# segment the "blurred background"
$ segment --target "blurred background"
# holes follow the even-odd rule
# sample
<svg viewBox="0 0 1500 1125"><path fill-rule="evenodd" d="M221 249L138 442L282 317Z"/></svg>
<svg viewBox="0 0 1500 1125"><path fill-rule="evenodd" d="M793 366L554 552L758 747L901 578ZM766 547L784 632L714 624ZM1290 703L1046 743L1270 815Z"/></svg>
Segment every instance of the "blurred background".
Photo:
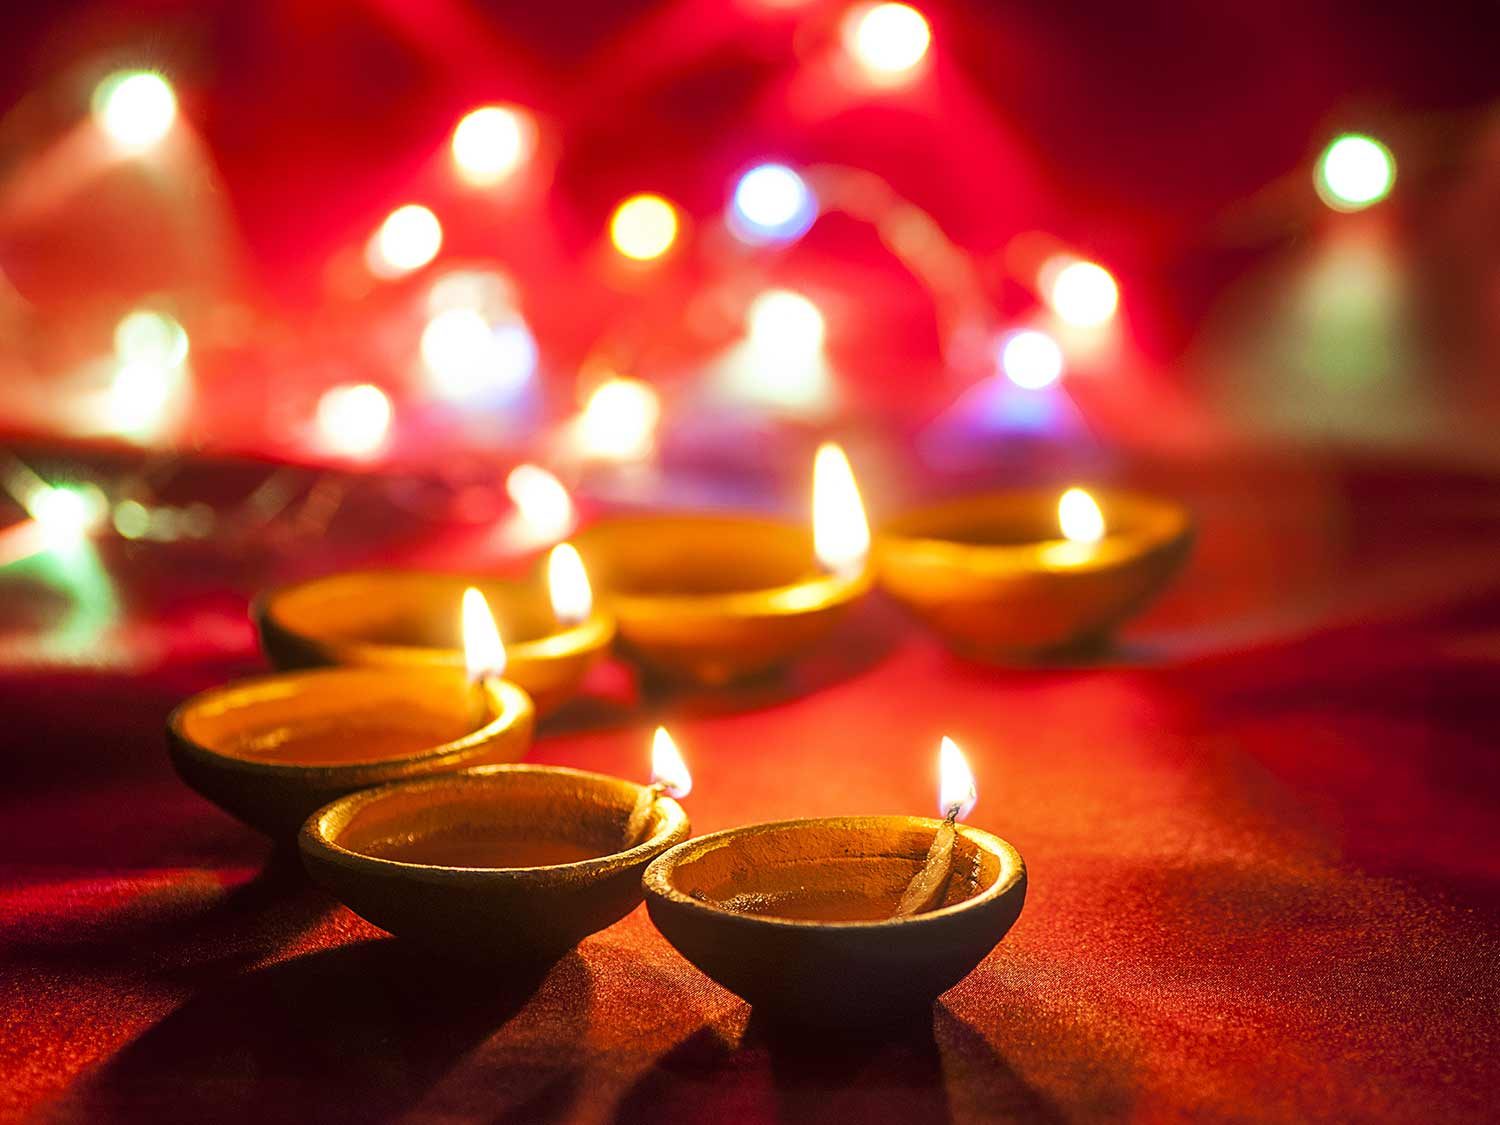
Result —
<svg viewBox="0 0 1500 1125"><path fill-rule="evenodd" d="M811 451L824 436L846 443L876 519L909 499L969 486L1151 475L1241 479L1243 495L1292 473L1318 520L1335 520L1325 465L1441 465L1481 473L1500 456L1500 93L1494 5L1055 3L643 0L545 5L467 0L130 4L58 1L8 13L0 76L0 477L0 658L148 663L166 650L242 650L243 598L264 583L353 557L502 568L607 507L714 506L804 511ZM128 602L174 633L102 642Z"/></svg>

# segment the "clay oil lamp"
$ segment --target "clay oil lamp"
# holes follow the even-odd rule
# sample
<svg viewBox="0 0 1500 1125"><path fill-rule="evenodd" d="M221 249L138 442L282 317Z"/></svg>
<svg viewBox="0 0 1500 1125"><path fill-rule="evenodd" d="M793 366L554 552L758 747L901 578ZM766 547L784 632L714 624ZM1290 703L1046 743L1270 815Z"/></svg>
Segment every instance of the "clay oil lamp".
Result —
<svg viewBox="0 0 1500 1125"><path fill-rule="evenodd" d="M716 514L660 515L611 519L592 525L577 538L578 546L618 623L620 649L651 671L665 677L716 686L766 673L786 664L829 631L854 602L867 593L873 583L867 567L869 533L862 503L847 459L838 445L826 444L818 450L814 470L812 530L763 518Z"/></svg>
<svg viewBox="0 0 1500 1125"><path fill-rule="evenodd" d="M690 962L775 1022L851 1027L874 1026L921 1014L934 999L972 971L1009 930L1021 911L1026 891L1026 867L1013 846L990 834L958 823L974 804L973 778L956 746L944 739L940 793L941 820L906 816L853 816L766 823L709 834L671 849L647 869L644 882L650 918Z"/></svg>
<svg viewBox="0 0 1500 1125"><path fill-rule="evenodd" d="M427 777L476 765L517 761L530 744L534 713L528 693L499 675L505 667L505 652L482 595L473 590L462 600L469 670L440 667L346 667L280 673L252 678L200 693L179 706L168 719L168 744L176 771L190 787L251 826L289 842L308 815L337 796L403 779Z"/></svg>
<svg viewBox="0 0 1500 1125"><path fill-rule="evenodd" d="M658 730L653 751L653 782L649 785L567 768L535 765L488 766L427 780L400 783L347 796L313 814L298 839L304 862L312 878L364 919L412 943L457 960L478 959L498 965L553 959L589 934L614 923L641 902L641 873L654 858L689 836L689 820L676 799L690 791L691 778L665 730Z"/></svg>
<svg viewBox="0 0 1500 1125"><path fill-rule="evenodd" d="M1097 499L1081 488L1070 488L1060 496L1039 491L985 494L911 512L890 523L876 539L876 563L882 588L934 628L957 653L982 659L1016 659L1083 649L1105 641L1121 623L1147 606L1167 585L1187 559L1193 537L1190 517L1178 503L1134 493L1102 491Z"/></svg>
<svg viewBox="0 0 1500 1125"><path fill-rule="evenodd" d="M547 715L576 694L588 670L606 651L615 631L611 615L594 607L588 576L574 547L562 543L549 554L544 578L520 583L481 577L414 571L385 570L336 574L281 588L261 599L254 610L263 648L279 669L342 665L395 668L463 669L464 663L456 610L465 587L478 587L495 610L506 645L508 678L531 694L539 714Z"/></svg>

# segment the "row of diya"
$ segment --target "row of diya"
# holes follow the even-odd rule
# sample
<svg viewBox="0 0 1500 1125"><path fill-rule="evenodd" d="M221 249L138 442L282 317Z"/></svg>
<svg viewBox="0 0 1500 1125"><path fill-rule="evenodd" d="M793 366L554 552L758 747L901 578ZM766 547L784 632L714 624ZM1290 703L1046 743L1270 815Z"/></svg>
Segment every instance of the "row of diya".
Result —
<svg viewBox="0 0 1500 1125"><path fill-rule="evenodd" d="M551 959L645 901L657 928L695 965L771 1017L816 1024L869 1025L916 1011L968 974L1011 928L1025 899L1026 867L1010 843L959 822L974 803L974 782L960 751L946 738L940 753L940 818L844 817L757 824L693 839L681 804L691 780L668 733L657 728L650 785L559 767L520 765L536 719L567 702L610 642L652 671L709 684L763 673L796 658L877 582L933 624L958 651L989 657L1043 651L1097 639L1160 590L1187 554L1191 523L1178 505L1133 494L994 494L911 513L871 539L843 451L825 445L815 462L813 533L763 519L679 515L602 521L551 552L543 573L518 584L403 571L338 575L275 591L255 607L263 647L282 671L202 693L178 707L168 723L173 762L187 784L252 826L299 846L309 874L359 915L422 948L513 964ZM594 605L590 572L606 594Z"/></svg>

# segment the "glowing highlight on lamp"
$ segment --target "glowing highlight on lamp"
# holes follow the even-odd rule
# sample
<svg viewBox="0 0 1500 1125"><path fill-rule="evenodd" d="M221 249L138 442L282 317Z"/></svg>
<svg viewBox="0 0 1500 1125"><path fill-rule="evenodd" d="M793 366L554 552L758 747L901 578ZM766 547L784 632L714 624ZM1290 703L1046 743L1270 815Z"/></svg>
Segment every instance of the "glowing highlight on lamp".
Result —
<svg viewBox="0 0 1500 1125"><path fill-rule="evenodd" d="M1078 327L1096 327L1109 321L1115 314L1119 301L1119 288L1113 276L1099 264L1086 261L1072 260L1064 263L1043 265L1042 276L1051 275L1046 295L1049 305L1063 322Z"/></svg>
<svg viewBox="0 0 1500 1125"><path fill-rule="evenodd" d="M977 802L977 788L975 778L964 754L951 738L944 736L940 744L939 763L939 815L959 821L967 817Z"/></svg>
<svg viewBox="0 0 1500 1125"><path fill-rule="evenodd" d="M1358 134L1344 134L1332 141L1322 154L1317 164L1314 177L1316 190L1325 204L1334 210L1346 212L1358 211L1381 201L1389 195L1396 177L1396 163L1390 150L1375 138Z"/></svg>
<svg viewBox="0 0 1500 1125"><path fill-rule="evenodd" d="M656 427L660 416L659 396L652 386L640 380L615 375L599 385L591 395L578 420L578 435L585 454L606 459L629 460L647 456L654 445Z"/></svg>
<svg viewBox="0 0 1500 1125"><path fill-rule="evenodd" d="M654 732L652 750L652 782L663 787L665 794L676 799L686 797L692 790L692 776L679 750L671 736L664 727L658 726Z"/></svg>
<svg viewBox="0 0 1500 1125"><path fill-rule="evenodd" d="M571 544L563 543L553 548L548 557L548 580L549 594L555 617L559 624L570 627L588 620L593 608L593 596L586 570L579 553Z"/></svg>
<svg viewBox="0 0 1500 1125"><path fill-rule="evenodd" d="M901 3L879 3L860 6L850 11L843 23L842 36L845 49L871 79L883 83L898 82L910 77L926 57L931 43L931 31L928 22L916 9Z"/></svg>
<svg viewBox="0 0 1500 1125"><path fill-rule="evenodd" d="M628 259L644 262L660 258L671 248L678 235L679 223L676 208L658 194L637 194L623 201L614 211L610 224L610 237L617 251Z"/></svg>
<svg viewBox="0 0 1500 1125"><path fill-rule="evenodd" d="M467 587L462 598L461 617L466 669L470 682L478 683L487 678L499 678L505 671L507 658L495 619L482 593L476 587Z"/></svg>
<svg viewBox="0 0 1500 1125"><path fill-rule="evenodd" d="M566 489L556 476L542 467L531 464L523 464L515 467L506 477L506 492L537 541L554 542L569 533L575 525L576 515L572 501Z"/></svg>
<svg viewBox="0 0 1500 1125"><path fill-rule="evenodd" d="M177 99L169 83L159 74L148 71L128 71L110 74L96 86L92 101L92 110L96 123L116 145L127 152L141 152L159 143L173 127L177 113Z"/></svg>
<svg viewBox="0 0 1500 1125"><path fill-rule="evenodd" d="M479 187L497 184L514 174L528 159L535 145L535 124L528 114L513 107L493 105L478 108L465 115L456 126L451 139L451 155L458 175L468 184Z"/></svg>
<svg viewBox="0 0 1500 1125"><path fill-rule="evenodd" d="M443 234L440 222L431 210L419 204L407 204L396 209L383 221L366 246L365 261L372 274L385 279L392 279L417 270L431 262L441 249Z"/></svg>
<svg viewBox="0 0 1500 1125"><path fill-rule="evenodd" d="M1063 373L1064 361L1060 347L1052 337L1038 330L1027 329L1014 332L1004 338L1000 351L1000 367L1008 379L1017 386L1026 389L1040 389L1056 383Z"/></svg>
<svg viewBox="0 0 1500 1125"><path fill-rule="evenodd" d="M323 445L334 453L356 458L368 457L379 451L386 442L394 413L390 398L379 387L367 383L340 386L329 389L321 396L316 409L316 426Z"/></svg>
<svg viewBox="0 0 1500 1125"><path fill-rule="evenodd" d="M1106 529L1103 513L1094 498L1084 489L1075 487L1066 490L1059 499L1058 516L1059 526L1064 538L1073 543L1090 544L1096 543L1104 537Z"/></svg>
<svg viewBox="0 0 1500 1125"><path fill-rule="evenodd" d="M837 443L825 442L818 449L815 457L813 491L813 528L815 553L820 563L832 573L847 577L857 575L863 570L870 549L870 533L863 503L846 454Z"/></svg>
<svg viewBox="0 0 1500 1125"><path fill-rule="evenodd" d="M767 163L753 168L741 177L734 190L727 216L727 224L732 234L746 243L761 244L793 241L807 231L817 217L817 202L810 188L798 173L786 165Z"/></svg>

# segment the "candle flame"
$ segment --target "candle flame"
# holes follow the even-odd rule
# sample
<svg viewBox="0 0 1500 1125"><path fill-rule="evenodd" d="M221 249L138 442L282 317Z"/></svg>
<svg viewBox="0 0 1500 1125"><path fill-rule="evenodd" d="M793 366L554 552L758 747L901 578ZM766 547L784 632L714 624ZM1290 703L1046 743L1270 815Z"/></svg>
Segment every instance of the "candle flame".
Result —
<svg viewBox="0 0 1500 1125"><path fill-rule="evenodd" d="M477 588L467 587L462 598L462 627L466 664L470 681L476 683L488 677L500 677L505 670L506 656L497 625L483 594Z"/></svg>
<svg viewBox="0 0 1500 1125"><path fill-rule="evenodd" d="M814 467L813 498L813 528L815 552L821 564L830 571L841 576L853 576L863 569L870 546L870 533L863 504L847 456L836 443L823 443L817 450Z"/></svg>
<svg viewBox="0 0 1500 1125"><path fill-rule="evenodd" d="M652 751L652 782L662 785L667 795L677 799L687 796L692 789L692 777L673 739L664 727L658 726L654 733Z"/></svg>
<svg viewBox="0 0 1500 1125"><path fill-rule="evenodd" d="M525 523L541 541L555 541L566 535L575 525L575 510L567 490L554 474L534 464L522 464L512 470L506 480L506 491Z"/></svg>
<svg viewBox="0 0 1500 1125"><path fill-rule="evenodd" d="M577 625L588 619L592 612L593 600L590 583L581 556L571 544L563 543L553 548L548 557L548 583L551 602L556 620L564 626Z"/></svg>
<svg viewBox="0 0 1500 1125"><path fill-rule="evenodd" d="M1071 542L1089 544L1098 542L1105 535L1105 524L1103 514L1093 497L1084 489L1075 487L1067 489L1061 496L1058 506L1058 519L1063 536Z"/></svg>
<svg viewBox="0 0 1500 1125"><path fill-rule="evenodd" d="M977 801L977 789L973 774L963 753L951 738L944 736L941 742L939 758L940 792L939 807L941 816L961 820L967 817Z"/></svg>

